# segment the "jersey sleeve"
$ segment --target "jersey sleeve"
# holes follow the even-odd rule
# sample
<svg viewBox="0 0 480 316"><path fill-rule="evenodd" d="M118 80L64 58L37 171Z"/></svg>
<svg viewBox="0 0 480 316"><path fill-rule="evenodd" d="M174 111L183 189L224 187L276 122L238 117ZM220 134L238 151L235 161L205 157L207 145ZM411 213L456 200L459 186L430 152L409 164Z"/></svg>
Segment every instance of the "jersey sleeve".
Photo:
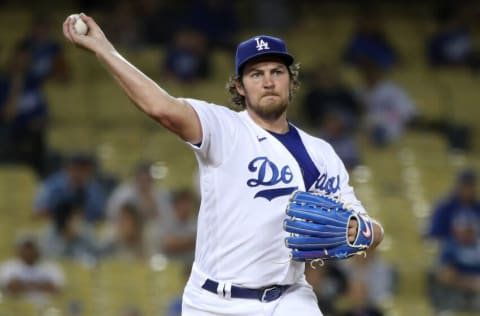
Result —
<svg viewBox="0 0 480 316"><path fill-rule="evenodd" d="M218 166L231 154L234 146L232 146L236 140L236 135L238 120L238 114L226 107L208 103L204 101L192 99L183 99L192 106L199 118L202 130L202 141L198 144L193 144L189 143L192 148L199 158L207 165Z"/></svg>

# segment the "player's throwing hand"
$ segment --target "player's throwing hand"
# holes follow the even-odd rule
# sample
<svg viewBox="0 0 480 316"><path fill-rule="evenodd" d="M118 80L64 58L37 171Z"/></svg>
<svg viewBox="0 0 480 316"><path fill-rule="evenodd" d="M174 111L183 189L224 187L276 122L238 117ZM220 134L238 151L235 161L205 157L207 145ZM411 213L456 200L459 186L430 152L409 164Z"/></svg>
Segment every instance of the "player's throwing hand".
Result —
<svg viewBox="0 0 480 316"><path fill-rule="evenodd" d="M82 13L79 16L82 20L88 27L88 33L84 35L78 34L75 30L74 23L75 25L75 18L72 16L67 17L63 25L63 32L68 41L78 46L88 50L94 53L98 53L102 51L113 51L115 50L112 44L108 40L103 32L94 19Z"/></svg>

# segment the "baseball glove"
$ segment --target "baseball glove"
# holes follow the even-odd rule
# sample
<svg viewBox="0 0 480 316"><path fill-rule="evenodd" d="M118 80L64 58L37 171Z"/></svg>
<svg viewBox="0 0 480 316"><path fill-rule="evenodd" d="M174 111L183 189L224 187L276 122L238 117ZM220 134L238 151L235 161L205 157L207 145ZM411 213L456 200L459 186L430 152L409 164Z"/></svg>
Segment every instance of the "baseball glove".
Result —
<svg viewBox="0 0 480 316"><path fill-rule="evenodd" d="M357 254L364 254L373 241L373 229L372 222L366 214L360 214L346 207L344 203L334 198L316 193L297 191L292 194L285 213L289 216L284 221L283 226L285 231L289 232L290 236L285 239L286 246L291 249L291 258L296 261L305 261L309 262L333 259L344 259ZM349 221L356 218L358 225L356 237L353 242L349 242L348 237Z"/></svg>

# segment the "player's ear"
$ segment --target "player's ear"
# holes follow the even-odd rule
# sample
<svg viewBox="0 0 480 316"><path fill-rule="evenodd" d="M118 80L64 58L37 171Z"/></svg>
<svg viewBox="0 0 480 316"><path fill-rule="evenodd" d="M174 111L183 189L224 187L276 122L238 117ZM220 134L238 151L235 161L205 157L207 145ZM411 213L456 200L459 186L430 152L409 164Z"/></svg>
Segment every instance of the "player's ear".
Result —
<svg viewBox="0 0 480 316"><path fill-rule="evenodd" d="M235 86L237 91L240 95L244 97L245 95L245 90L243 85L240 79L235 81Z"/></svg>

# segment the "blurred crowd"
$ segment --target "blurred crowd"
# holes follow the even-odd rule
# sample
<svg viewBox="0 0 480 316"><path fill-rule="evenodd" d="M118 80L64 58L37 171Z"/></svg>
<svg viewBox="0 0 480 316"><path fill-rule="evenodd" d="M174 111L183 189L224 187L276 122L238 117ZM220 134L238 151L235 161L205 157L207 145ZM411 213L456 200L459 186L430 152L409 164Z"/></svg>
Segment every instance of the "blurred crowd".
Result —
<svg viewBox="0 0 480 316"><path fill-rule="evenodd" d="M400 140L408 129L433 130L442 134L453 150L469 150L471 146L471 126L458 126L447 117L433 119L423 116L406 88L391 78L391 73L408 62L395 47L386 31L381 14L372 5L359 7L350 35L336 61L317 61L315 67L302 70L303 89L299 99L300 117L311 131L331 142L350 170L362 161L356 139L358 135L365 135L372 147L385 147ZM159 49L158 73L164 81L174 81L187 86L211 78L215 66L212 60L213 52L223 50L233 55L240 33L252 30L277 33L301 23L297 6L286 1L263 1L249 17L249 26L240 23L239 12L251 10L255 3L248 1L237 7L224 0L178 1L171 3L148 0L136 1L128 0L100 3L83 0L78 2L79 7L104 13L97 18L112 42L123 51L133 51L148 48ZM71 81L71 70L58 38L58 30L54 28L48 15L38 14L32 18L32 24L26 35L19 40L0 69L0 162L23 162L32 166L41 179L58 166L58 158L48 146L49 107L44 88L47 81L56 81L67 86ZM449 68L477 72L480 59L472 33L472 23L480 9L467 2L443 1L438 4L431 17L436 26L424 41L424 63L433 69ZM343 77L345 67L352 69L359 75L360 81L354 87ZM275 12L276 19L272 19L267 12ZM158 21L162 21L162 27L158 27Z"/></svg>
<svg viewBox="0 0 480 316"><path fill-rule="evenodd" d="M179 261L187 272L193 260L195 244L196 214L199 198L192 188L173 189L161 187L153 177L152 162L140 161L132 169L130 180L103 173L94 154L86 152L68 153L54 151L48 144L49 102L44 91L45 83L51 80L64 85L71 84L72 73L53 24L47 15L33 16L30 30L17 43L0 69L0 164L28 164L38 177L38 187L33 203L33 217L42 223L42 230L19 235L14 244L14 255L0 264L0 287L7 296L19 296L38 304L61 292L68 278L63 274L59 260L95 263L102 260L145 261L158 253ZM297 101L303 122L310 131L331 143L350 172L363 162L358 137L366 139L369 146L384 149L401 140L409 129L434 130L443 134L451 149L468 151L470 142L454 141L466 136L465 130L452 128L449 121L433 122L422 116L408 91L392 79L391 73L407 62L396 49L385 30L381 16L371 7L360 8L349 37L335 63L319 61L313 69L302 69L303 93ZM223 0L179 1L174 2L147 0L98 1L80 0L77 5L85 11L98 10L106 15L99 21L114 44L124 50L140 50L150 46L164 51L158 69L164 80L171 80L187 86L212 77L212 51L223 50L233 54L240 33L252 29L279 33L298 23L296 5L288 1L263 1L257 5L252 1L246 1L242 9L251 12L248 28L240 22L238 8ZM477 177L473 169L459 173L451 193L435 207L425 237L436 242L440 250L435 264L428 273L429 296L435 310L480 310L480 202L476 194ZM307 267L307 278L314 288L324 315L384 315L385 308L396 294L400 282L397 269L378 252L339 263L330 263L316 269ZM424 41L424 63L434 69L447 68L463 69L475 75L480 65L480 55L476 50L470 22L472 10L469 2L443 1L432 14L436 29ZM341 67L352 67L362 79L358 86L350 86L342 75ZM179 315L179 299L172 302L167 315ZM142 315L135 306L125 308L125 315Z"/></svg>
<svg viewBox="0 0 480 316"><path fill-rule="evenodd" d="M438 243L439 249L438 257L428 276L429 294L434 307L438 311L480 311L480 199L477 193L477 187L478 179L475 171L468 169L459 173L451 192L439 201L432 210L432 217L426 232L426 237Z"/></svg>
<svg viewBox="0 0 480 316"><path fill-rule="evenodd" d="M154 181L152 162L142 161L132 170L131 178L112 186L105 186L95 169L95 159L86 153L76 153L69 156L61 168L40 182L33 206L33 217L41 223L39 230L20 233L15 242L16 255L2 263L0 267L0 285L2 292L8 296L21 297L35 304L45 304L52 295L60 293L66 279L58 262L70 261L92 266L103 260L113 260L125 262L147 262L156 255L161 255L189 269L193 261L196 230L196 212L198 208L198 197L194 190L188 188L168 190Z"/></svg>

